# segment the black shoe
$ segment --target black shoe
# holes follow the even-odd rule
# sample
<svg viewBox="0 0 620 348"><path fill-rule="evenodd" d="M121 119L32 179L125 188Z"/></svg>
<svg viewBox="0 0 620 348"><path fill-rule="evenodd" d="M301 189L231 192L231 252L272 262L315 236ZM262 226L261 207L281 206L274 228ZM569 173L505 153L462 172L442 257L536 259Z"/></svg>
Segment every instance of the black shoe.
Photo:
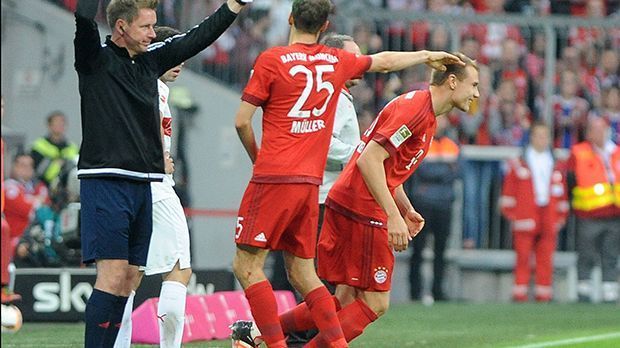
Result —
<svg viewBox="0 0 620 348"><path fill-rule="evenodd" d="M302 331L303 332L294 332L288 333L287 341L286 342L288 347L291 348L300 348L304 346L309 340L307 336L307 333Z"/></svg>
<svg viewBox="0 0 620 348"><path fill-rule="evenodd" d="M232 330L231 336L232 344L232 348L239 347L245 347L256 348L261 343L256 339L261 335L258 329L252 321L247 321L239 320L228 327Z"/></svg>
<svg viewBox="0 0 620 348"><path fill-rule="evenodd" d="M433 297L435 301L436 302L440 301L438 302L448 301L449 299L442 293L444 292L438 292L433 294Z"/></svg>

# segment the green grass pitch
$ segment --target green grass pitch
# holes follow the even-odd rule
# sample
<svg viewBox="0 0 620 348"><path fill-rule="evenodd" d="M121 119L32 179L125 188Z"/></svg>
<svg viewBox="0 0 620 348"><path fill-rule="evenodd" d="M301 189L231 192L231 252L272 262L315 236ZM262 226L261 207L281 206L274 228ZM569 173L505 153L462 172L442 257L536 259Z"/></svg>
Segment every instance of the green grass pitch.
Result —
<svg viewBox="0 0 620 348"><path fill-rule="evenodd" d="M620 308L616 305L558 304L487 304L438 303L429 307L418 304L404 304L394 305L387 314L369 327L362 336L351 343L351 347L460 347L525 347L529 348L544 347L620 347ZM21 330L14 334L2 334L2 347L81 347L83 343L83 324L74 323L62 324L25 323ZM230 341L211 341L207 342L186 344L185 347L230 347Z"/></svg>

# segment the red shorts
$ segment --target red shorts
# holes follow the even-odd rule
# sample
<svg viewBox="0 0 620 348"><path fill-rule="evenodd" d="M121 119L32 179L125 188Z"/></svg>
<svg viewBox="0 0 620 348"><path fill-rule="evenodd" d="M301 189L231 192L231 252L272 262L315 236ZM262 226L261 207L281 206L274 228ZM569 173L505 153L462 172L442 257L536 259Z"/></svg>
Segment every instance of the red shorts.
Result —
<svg viewBox="0 0 620 348"><path fill-rule="evenodd" d="M283 250L302 258L314 258L316 254L316 245L319 209L318 198L318 186L313 184L270 184L250 182L244 194L239 210L235 238L237 244L247 245L270 250Z"/></svg>
<svg viewBox="0 0 620 348"><path fill-rule="evenodd" d="M388 238L387 229L375 227L354 220L333 210L328 205L325 210L324 220L318 244L318 276L331 283L348 285L366 291L374 291L379 292L391 290L391 281L394 264L394 255L388 244Z"/></svg>

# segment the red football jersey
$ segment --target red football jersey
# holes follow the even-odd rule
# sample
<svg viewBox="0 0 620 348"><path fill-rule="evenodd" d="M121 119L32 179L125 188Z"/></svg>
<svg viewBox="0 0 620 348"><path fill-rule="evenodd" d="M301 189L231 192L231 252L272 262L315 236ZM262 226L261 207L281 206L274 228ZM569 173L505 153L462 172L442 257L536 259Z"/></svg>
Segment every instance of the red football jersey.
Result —
<svg viewBox="0 0 620 348"><path fill-rule="evenodd" d="M371 58L367 56L357 56L346 51L317 44L294 44L290 46L275 47L263 52L256 60L253 72L243 93L242 100L263 108L262 137L260 149L255 163L252 181L262 183L309 183L321 185L322 178L332 131L338 94L347 80L360 76L370 67Z"/></svg>
<svg viewBox="0 0 620 348"><path fill-rule="evenodd" d="M356 162L367 143L372 140L382 145L390 155L384 162L387 184L392 196L396 187L404 183L418 167L423 158L427 155L436 127L436 120L432 106L430 92L426 90L420 90L401 95L391 101L379 114L374 122L365 132L356 152L328 194L328 205L339 212L344 213L363 222L376 226L385 226L387 216L368 189Z"/></svg>

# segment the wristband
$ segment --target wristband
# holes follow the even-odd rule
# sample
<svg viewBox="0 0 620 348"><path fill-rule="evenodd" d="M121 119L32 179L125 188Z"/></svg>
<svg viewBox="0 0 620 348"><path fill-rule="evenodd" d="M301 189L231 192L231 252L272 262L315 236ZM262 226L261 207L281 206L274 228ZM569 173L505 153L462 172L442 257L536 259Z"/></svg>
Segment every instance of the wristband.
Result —
<svg viewBox="0 0 620 348"><path fill-rule="evenodd" d="M252 1L235 0L236 2L242 6L244 6L248 3Z"/></svg>

